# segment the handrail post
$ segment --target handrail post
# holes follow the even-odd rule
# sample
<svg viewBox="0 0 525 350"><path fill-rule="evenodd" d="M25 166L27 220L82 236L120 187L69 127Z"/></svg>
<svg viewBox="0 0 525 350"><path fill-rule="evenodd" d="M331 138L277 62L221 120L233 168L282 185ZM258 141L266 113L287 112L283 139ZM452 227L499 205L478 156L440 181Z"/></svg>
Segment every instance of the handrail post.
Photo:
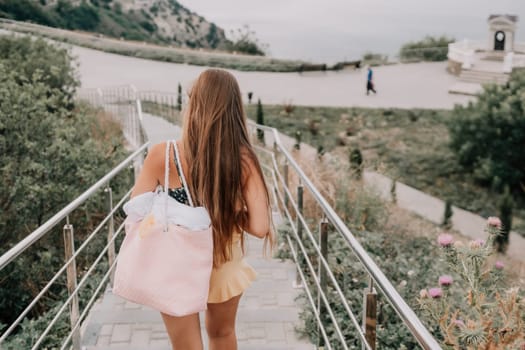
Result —
<svg viewBox="0 0 525 350"><path fill-rule="evenodd" d="M370 276L369 286L364 290L363 301L363 332L365 333L365 337L371 349L376 350L376 336L377 314L377 293L374 287L374 283L372 278ZM365 347L363 343L362 349L365 350Z"/></svg>
<svg viewBox="0 0 525 350"><path fill-rule="evenodd" d="M326 313L326 307L325 307L321 297L321 291L326 297L327 293L327 273L321 262L321 257L319 257L319 282L321 289L318 294L318 309L320 318L322 323L318 327L326 327L325 319ZM319 242L321 254L325 261L328 261L328 221L323 217L319 224ZM320 348L324 347L324 339L320 336L321 332L318 328L318 347Z"/></svg>
<svg viewBox="0 0 525 350"><path fill-rule="evenodd" d="M115 244L113 238L115 230L114 223L114 214L111 214L108 223L108 234L107 238L108 242L108 266L112 266L116 256L115 249ZM110 214L113 210L113 203L112 188L108 185L104 191L108 193L109 205L108 207ZM110 275L110 285L113 286L114 280L114 275L115 271L114 269Z"/></svg>
<svg viewBox="0 0 525 350"><path fill-rule="evenodd" d="M303 214L303 194L304 190L301 181L297 189L297 204L298 208L297 219L297 232L298 240L302 242L302 237L303 229L302 222L300 218ZM301 279L300 274L301 273L297 272L295 286L298 287L302 286ZM301 269L303 265L302 258L300 262L299 260L297 268ZM299 243L297 243L297 251L299 251Z"/></svg>
<svg viewBox="0 0 525 350"><path fill-rule="evenodd" d="M287 160L285 160L283 172L284 181L286 188L289 188L289 165ZM285 207L288 208L288 204L289 200L287 193L287 191L284 191L284 199Z"/></svg>
<svg viewBox="0 0 525 350"><path fill-rule="evenodd" d="M75 254L74 241L74 230L73 225L69 223L69 215L66 219L66 224L63 229L65 253L65 261L68 261ZM76 261L74 258L67 267L67 284L68 294L72 295L77 286L77 278ZM71 330L79 319L79 303L78 294L75 293L69 306L70 314L70 318ZM80 330L78 327L73 333L72 337L73 347L74 350L80 350L81 344Z"/></svg>

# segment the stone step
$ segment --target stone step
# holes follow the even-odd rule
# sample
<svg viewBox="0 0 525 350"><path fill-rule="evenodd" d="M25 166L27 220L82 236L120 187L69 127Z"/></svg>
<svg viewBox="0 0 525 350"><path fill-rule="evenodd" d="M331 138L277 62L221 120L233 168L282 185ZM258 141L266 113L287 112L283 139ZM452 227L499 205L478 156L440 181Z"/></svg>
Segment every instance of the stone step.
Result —
<svg viewBox="0 0 525 350"><path fill-rule="evenodd" d="M482 85L478 83L474 83L462 82L461 81L454 84L454 85L449 88L449 93L454 94L459 94L472 96L476 96L483 91L483 89Z"/></svg>
<svg viewBox="0 0 525 350"><path fill-rule="evenodd" d="M460 81L472 83L491 83L504 84L509 80L509 75L502 72L497 72L474 70L463 70L459 77Z"/></svg>

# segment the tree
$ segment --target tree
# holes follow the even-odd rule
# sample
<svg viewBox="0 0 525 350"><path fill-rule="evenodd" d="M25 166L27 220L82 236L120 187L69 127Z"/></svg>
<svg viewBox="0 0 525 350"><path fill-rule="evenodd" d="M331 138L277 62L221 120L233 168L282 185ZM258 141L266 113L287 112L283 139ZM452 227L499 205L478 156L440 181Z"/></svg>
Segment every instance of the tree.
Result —
<svg viewBox="0 0 525 350"><path fill-rule="evenodd" d="M452 203L451 201L447 199L445 202L445 205L444 214L441 226L447 229L450 229L452 226L451 219L453 215Z"/></svg>
<svg viewBox="0 0 525 350"><path fill-rule="evenodd" d="M264 125L264 113L260 98L258 100L256 112L256 120L257 124L262 125ZM257 129L257 136L258 140L264 144L265 143L264 136L264 130L260 129Z"/></svg>
<svg viewBox="0 0 525 350"><path fill-rule="evenodd" d="M499 212L502 225L499 233L495 239L495 243L497 251L501 253L505 253L508 247L509 241L509 235L512 228L512 215L514 203L508 187L506 185L503 196L499 202Z"/></svg>
<svg viewBox="0 0 525 350"><path fill-rule="evenodd" d="M476 181L481 184L499 191L508 185L513 193L513 189L519 189L520 184L525 184L525 152L521 151L525 142L525 70L514 71L507 86L489 85L485 86L477 101L465 107L459 106L455 108L449 126L452 150L457 154L460 163L467 171L471 173Z"/></svg>
<svg viewBox="0 0 525 350"><path fill-rule="evenodd" d="M85 190L126 156L126 152L122 143L122 135L116 124L110 122L95 112L73 103L71 99L77 82L68 52L53 46L42 40L10 37L0 37L0 178L0 226L1 254L39 226ZM42 239L0 272L0 323L10 323L28 303L64 262L61 234L54 232ZM75 235L77 240L82 241L93 226L92 219L107 210L107 202L94 200L70 215L71 222L75 224ZM52 298L64 292L64 280L60 279L33 311L32 317L43 313L54 303ZM116 198L130 187L129 177L124 176L111 183ZM81 272L85 262L93 256L82 256L76 262Z"/></svg>
<svg viewBox="0 0 525 350"><path fill-rule="evenodd" d="M353 176L357 179L361 179L363 170L363 159L362 154L359 148L356 147L351 150L349 156L350 166L353 171Z"/></svg>
<svg viewBox="0 0 525 350"><path fill-rule="evenodd" d="M237 29L237 31L231 31L231 35L233 38L233 40L229 42L227 46L230 51L235 51L247 54L254 55L265 56L265 50L264 45L260 44L258 40L255 35L255 32L250 29L249 26L246 25L241 28Z"/></svg>
<svg viewBox="0 0 525 350"><path fill-rule="evenodd" d="M180 83L178 83L178 87L177 102L177 110L180 111L182 110L182 87Z"/></svg>

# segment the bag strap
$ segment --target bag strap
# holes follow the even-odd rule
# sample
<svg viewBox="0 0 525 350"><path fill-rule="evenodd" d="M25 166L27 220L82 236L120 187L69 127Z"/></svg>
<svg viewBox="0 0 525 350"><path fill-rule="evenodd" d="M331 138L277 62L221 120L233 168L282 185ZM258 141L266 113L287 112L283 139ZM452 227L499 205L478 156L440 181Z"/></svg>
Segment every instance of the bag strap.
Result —
<svg viewBox="0 0 525 350"><path fill-rule="evenodd" d="M164 185L165 207L165 224L164 231L167 232L168 230L168 197L169 175L169 155L171 143L172 142L168 141L166 142L165 161L165 172Z"/></svg>
<svg viewBox="0 0 525 350"><path fill-rule="evenodd" d="M168 141L166 142L165 159L165 169L164 188L164 192L167 193L168 193L169 180L169 158L170 144L172 144Z"/></svg>
<svg viewBox="0 0 525 350"><path fill-rule="evenodd" d="M191 194L187 185L187 184L182 167L182 162L181 164L177 143L176 141L173 141L175 152L175 157L176 157L175 161L178 173L181 178L182 182L182 184L186 192L190 205L190 206L194 207L194 203L192 199Z"/></svg>

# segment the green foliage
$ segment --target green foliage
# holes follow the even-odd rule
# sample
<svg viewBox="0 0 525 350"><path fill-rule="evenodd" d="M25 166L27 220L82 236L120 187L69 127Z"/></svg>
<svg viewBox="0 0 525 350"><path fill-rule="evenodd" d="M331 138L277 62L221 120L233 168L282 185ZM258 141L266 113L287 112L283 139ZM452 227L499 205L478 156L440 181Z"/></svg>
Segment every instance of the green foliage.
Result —
<svg viewBox="0 0 525 350"><path fill-rule="evenodd" d="M367 64L373 66L382 65L388 63L388 56L376 53L368 52L364 54L362 58L363 64Z"/></svg>
<svg viewBox="0 0 525 350"><path fill-rule="evenodd" d="M260 98L258 100L256 114L256 123L260 125L265 125L264 122L264 113ZM257 129L257 139L264 144L264 130L261 129Z"/></svg>
<svg viewBox="0 0 525 350"><path fill-rule="evenodd" d="M525 334L525 303L523 303L523 293L517 288L509 289L503 278L503 263L498 261L493 266L490 262L489 257L493 252L493 241L499 234L500 220L493 217L488 219L486 230L488 234L488 241L480 240L471 241L467 246L461 242L452 242L451 236L441 235L438 240L442 247L442 254L449 270L455 273L456 279L451 276L442 276L437 280L441 288L424 289L419 292L419 304L425 315L435 326L439 326L443 349L517 349L523 346L523 341ZM451 290L452 285L456 290Z"/></svg>
<svg viewBox="0 0 525 350"><path fill-rule="evenodd" d="M35 1L27 0L2 0L0 3L0 14L14 20L25 21L33 21L44 25L55 26L58 20L58 18L44 9L41 4L37 4Z"/></svg>
<svg viewBox="0 0 525 350"><path fill-rule="evenodd" d="M300 130L297 130L295 133L295 138L294 149L299 150L300 150L300 147L302 138L302 134Z"/></svg>
<svg viewBox="0 0 525 350"><path fill-rule="evenodd" d="M499 235L495 238L495 242L497 251L501 253L505 253L508 247L509 241L509 235L512 228L512 215L513 211L514 203L512 196L509 190L508 186L506 186L503 195L500 200L498 204L499 208L499 214L501 219L502 225Z"/></svg>
<svg viewBox="0 0 525 350"><path fill-rule="evenodd" d="M350 150L349 160L353 176L357 179L359 179L362 177L363 167L363 157L361 152L359 148L354 148Z"/></svg>
<svg viewBox="0 0 525 350"><path fill-rule="evenodd" d="M182 87L180 83L178 83L177 94L177 110L180 112L182 109Z"/></svg>
<svg viewBox="0 0 525 350"><path fill-rule="evenodd" d="M379 267L394 284L401 295L413 308L417 302L411 295L430 282L430 278L441 266L440 262L435 262L436 252L427 238L419 237L411 237L408 241L405 236L369 231L354 231L364 248L368 252ZM362 318L361 309L363 298L363 292L367 286L368 276L350 252L347 244L337 232L329 232L329 263L339 285L342 289L346 299L357 314L358 321ZM377 349L397 349L405 347L409 349L417 349L417 343L403 324L396 313L380 294L378 303ZM329 283L327 296L331 307L340 323L346 343L351 348L360 348L360 343L353 325L343 305L338 299L334 287ZM305 324L300 333L308 337L315 344L319 335L317 329L317 321L303 293L306 307L300 315ZM331 343L337 349L341 348L335 329L330 318L326 315L327 332ZM314 289L314 283L311 276L309 282ZM417 257L413 252L418 252Z"/></svg>
<svg viewBox="0 0 525 350"><path fill-rule="evenodd" d="M487 85L475 103L470 103L467 107L457 106L449 124L452 150L457 154L460 164L467 169L480 184L500 190L507 184L511 189L516 189L525 182L525 152L516 151L522 149L525 142L525 71L515 71L512 76L507 86Z"/></svg>
<svg viewBox="0 0 525 350"><path fill-rule="evenodd" d="M59 15L62 20L62 25L69 29L94 30L100 22L100 15L98 10L94 7L82 1L79 6L73 6L68 0L59 0L53 10Z"/></svg>
<svg viewBox="0 0 525 350"><path fill-rule="evenodd" d="M26 38L2 37L0 42L0 136L0 201L2 208L0 212L0 238L3 243L0 255L34 230L99 179L126 156L120 127L98 111L79 105L74 105L72 98L77 83L68 53L41 40L31 40ZM64 255L60 225L0 271L0 323L10 324L38 293L63 263ZM13 341L13 349L28 348L17 343L34 340L32 335L43 330L39 317L45 317L64 293L65 277L61 276L41 301L32 310L27 321ZM107 209L107 199L102 192L70 215L70 220L75 226L76 245L82 242L101 216ZM102 240L96 240L77 261L79 274L84 271L95 253L99 253L104 236L99 236ZM113 179L111 185L116 199L131 187L130 175ZM63 336L60 325L47 341Z"/></svg>
<svg viewBox="0 0 525 350"><path fill-rule="evenodd" d="M452 203L450 200L446 200L445 202L444 217L443 215L442 226L445 228L451 228L452 224L451 221L452 215L453 217Z"/></svg>
<svg viewBox="0 0 525 350"><path fill-rule="evenodd" d="M442 61L447 60L448 48L448 44L455 40L444 36L440 37L436 37L426 36L422 41L412 42L403 45L400 51L400 56L401 60L408 61L420 60L425 61Z"/></svg>
<svg viewBox="0 0 525 350"><path fill-rule="evenodd" d="M73 60L65 49L49 45L43 40L33 40L29 38L21 38L17 39L7 36L0 36L0 60L5 70L18 73L12 77L16 83L21 84L26 83L34 78L40 83L63 94L60 98L65 99L65 106L71 108L74 91L78 84L76 77L72 69Z"/></svg>
<svg viewBox="0 0 525 350"><path fill-rule="evenodd" d="M392 203L395 204L397 203L397 181L396 179L392 179L390 190L391 198Z"/></svg>
<svg viewBox="0 0 525 350"><path fill-rule="evenodd" d="M217 26L213 23L211 23L208 33L206 36L206 39L211 48L217 48L220 42L220 38L218 37L218 33Z"/></svg>
<svg viewBox="0 0 525 350"><path fill-rule="evenodd" d="M227 48L228 50L242 53L252 55L264 56L265 54L264 49L255 36L255 31L250 30L249 26L245 25L244 27L237 29L237 31L231 31L231 33L233 40L228 43Z"/></svg>

